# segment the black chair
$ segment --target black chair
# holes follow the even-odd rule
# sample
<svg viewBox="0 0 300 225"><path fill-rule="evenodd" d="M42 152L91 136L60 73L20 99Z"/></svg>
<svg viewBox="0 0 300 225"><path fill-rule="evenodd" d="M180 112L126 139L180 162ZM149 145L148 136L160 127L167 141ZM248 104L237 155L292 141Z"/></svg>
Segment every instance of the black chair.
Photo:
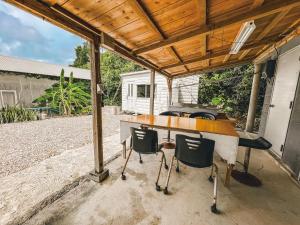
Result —
<svg viewBox="0 0 300 225"><path fill-rule="evenodd" d="M127 158L121 174L122 180L123 180L127 179L124 173L126 167L129 159L133 150L138 153L139 153L140 159L140 163L142 163L141 156L141 154L156 154L159 152L163 153L162 154L161 162L156 182L156 190L160 192L160 187L158 183L160 175L162 164L164 162L165 169L169 169L166 162L166 158L164 153L161 149L163 145L158 145L158 138L157 131L148 129L143 129L135 128L131 127L131 135L130 150L129 154Z"/></svg>
<svg viewBox="0 0 300 225"><path fill-rule="evenodd" d="M171 142L173 141L175 141L170 138L171 133L169 129L168 132L167 138L163 138L166 139L166 142L163 143L163 148L168 149L175 149L175 144ZM181 112L173 111L166 111L161 113L158 115L166 116L170 116L181 117L182 115L182 113Z"/></svg>
<svg viewBox="0 0 300 225"><path fill-rule="evenodd" d="M214 151L215 141L203 138L200 134L200 138L190 137L185 135L177 134L176 137L176 145L175 154L172 158L164 190L164 194L168 194L168 187L169 181L174 159L175 158L184 164L191 167L200 168L204 168L211 167L211 174L209 178L209 182L214 182L213 201L213 205L211 206L211 210L214 214L218 212L217 207L217 187L218 171L218 167L213 162L213 155ZM179 169L175 171L179 172ZM178 169L179 165L177 164Z"/></svg>
<svg viewBox="0 0 300 225"><path fill-rule="evenodd" d="M239 146L248 147L248 151L246 151L244 159L244 164L237 162L243 165L244 171L233 170L231 174L232 177L236 180L246 185L254 187L258 187L262 185L262 182L256 177L248 172L250 157L251 150L252 148L262 150L266 150L272 147L272 144L262 137L255 139L239 138Z"/></svg>
<svg viewBox="0 0 300 225"><path fill-rule="evenodd" d="M198 118L212 120L216 120L216 118L214 114L207 112L196 112L191 114L190 114L189 118Z"/></svg>

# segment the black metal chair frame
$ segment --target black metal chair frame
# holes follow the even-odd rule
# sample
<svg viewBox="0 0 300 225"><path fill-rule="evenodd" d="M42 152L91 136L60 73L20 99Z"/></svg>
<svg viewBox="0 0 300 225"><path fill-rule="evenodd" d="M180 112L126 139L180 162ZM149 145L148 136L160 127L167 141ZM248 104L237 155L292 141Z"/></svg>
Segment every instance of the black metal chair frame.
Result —
<svg viewBox="0 0 300 225"><path fill-rule="evenodd" d="M217 191L218 173L218 169L217 165L213 161L213 155L215 142L212 140L204 139L200 133L200 138L189 137L189 136L178 134L176 136L176 146L175 153L171 160L170 166L166 180L164 191L164 194L168 194L168 187L172 168L175 157L177 161L176 173L179 173L179 161L184 164L190 167L199 168L204 168L211 167L211 173L208 179L209 181L214 183L213 194L213 203L210 210L214 213L218 213L217 206Z"/></svg>
<svg viewBox="0 0 300 225"><path fill-rule="evenodd" d="M216 116L214 114L207 112L194 112L196 113L191 113L189 116L189 118L196 118L198 117L203 119L216 120Z"/></svg>
<svg viewBox="0 0 300 225"><path fill-rule="evenodd" d="M122 180L126 180L125 171L128 162L130 157L133 150L139 154L139 163L143 163L141 156L141 154L157 154L158 152L162 153L161 161L155 185L156 185L156 190L159 191L161 190L159 183L159 181L162 165L164 161L164 165L165 169L169 169L167 164L166 159L164 152L160 149L162 149L162 145L158 145L158 138L157 131L145 128L135 128L131 127L131 132L130 149L129 153L121 173L121 176Z"/></svg>

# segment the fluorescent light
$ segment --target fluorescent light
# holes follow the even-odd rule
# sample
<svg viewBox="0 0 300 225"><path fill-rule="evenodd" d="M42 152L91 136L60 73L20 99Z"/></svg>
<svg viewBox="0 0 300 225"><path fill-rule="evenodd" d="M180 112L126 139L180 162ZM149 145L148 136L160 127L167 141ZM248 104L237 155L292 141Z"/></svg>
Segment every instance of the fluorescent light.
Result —
<svg viewBox="0 0 300 225"><path fill-rule="evenodd" d="M233 43L231 47L230 53L228 54L237 54L241 48L247 40L251 34L252 34L256 27L254 22L253 20L251 21L245 22L240 29L240 30Z"/></svg>

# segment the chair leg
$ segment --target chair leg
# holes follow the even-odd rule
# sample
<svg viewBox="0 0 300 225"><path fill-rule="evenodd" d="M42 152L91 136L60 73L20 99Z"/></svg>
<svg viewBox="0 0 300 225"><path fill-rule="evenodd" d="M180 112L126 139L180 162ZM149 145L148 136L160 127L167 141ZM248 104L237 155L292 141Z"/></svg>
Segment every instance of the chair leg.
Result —
<svg viewBox="0 0 300 225"><path fill-rule="evenodd" d="M142 164L143 163L140 152L139 154L139 159L140 157L139 162Z"/></svg>
<svg viewBox="0 0 300 225"><path fill-rule="evenodd" d="M215 169L214 183L213 198L213 206L212 204L211 209L212 213L218 214L219 212L217 208L217 191L218 175L218 166L217 168L216 164L213 164L213 166Z"/></svg>
<svg viewBox="0 0 300 225"><path fill-rule="evenodd" d="M132 147L130 150L127 158L125 164L121 173L121 176L122 180L126 180L126 175L125 177L124 172L130 157L132 152Z"/></svg>
<svg viewBox="0 0 300 225"><path fill-rule="evenodd" d="M166 182L164 190L164 194L168 194L168 186L171 172L173 164L173 163L175 156L173 156L171 160L170 167L169 168L168 175L166 181Z"/></svg>
<svg viewBox="0 0 300 225"><path fill-rule="evenodd" d="M160 165L158 174L157 179L155 185L156 183L156 189L157 191L161 191L161 189L158 183L159 183L159 180L162 166L164 159L164 152L160 151L162 152L162 156Z"/></svg>
<svg viewBox="0 0 300 225"><path fill-rule="evenodd" d="M162 155L163 153L163 158L162 158L164 162L164 166L166 170L169 168L167 164L166 157L165 158L165 154L161 149Z"/></svg>
<svg viewBox="0 0 300 225"><path fill-rule="evenodd" d="M176 172L179 173L180 172L179 167L179 163L178 159L176 159L177 161Z"/></svg>
<svg viewBox="0 0 300 225"><path fill-rule="evenodd" d="M214 166L212 166L211 169L211 173L208 179L212 184L214 182L213 175Z"/></svg>

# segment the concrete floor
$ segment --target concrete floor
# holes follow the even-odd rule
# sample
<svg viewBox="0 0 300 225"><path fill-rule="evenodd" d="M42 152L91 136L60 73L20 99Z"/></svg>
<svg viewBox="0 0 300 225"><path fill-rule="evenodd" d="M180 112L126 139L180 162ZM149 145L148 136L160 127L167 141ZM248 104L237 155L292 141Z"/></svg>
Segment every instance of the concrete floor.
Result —
<svg viewBox="0 0 300 225"><path fill-rule="evenodd" d="M150 225L162 224L183 225L187 224L208 225L220 224L225 225L253 225L268 224L277 225L281 224L300 225L300 189L280 167L268 153L260 151L253 151L250 171L263 180L263 186L259 188L247 187L232 180L230 188L225 188L223 185L225 166L216 156L216 161L220 169L218 204L221 214L217 215L211 213L210 209L213 184L208 181L209 169L194 169L182 166L178 175L173 168L169 189L171 194L167 196L160 192L156 191L154 185L159 163L159 157L145 155L143 164L139 164L137 153L133 155L128 165L126 182L120 179L120 173L124 160L120 157L108 165L111 175L104 183L98 184L88 180L84 181L74 189L52 204L46 207L25 224L84 225L100 224L121 225L128 225L139 224ZM167 171L163 171L160 184L164 183ZM172 156L169 151L168 160ZM240 151L241 158L244 151Z"/></svg>

